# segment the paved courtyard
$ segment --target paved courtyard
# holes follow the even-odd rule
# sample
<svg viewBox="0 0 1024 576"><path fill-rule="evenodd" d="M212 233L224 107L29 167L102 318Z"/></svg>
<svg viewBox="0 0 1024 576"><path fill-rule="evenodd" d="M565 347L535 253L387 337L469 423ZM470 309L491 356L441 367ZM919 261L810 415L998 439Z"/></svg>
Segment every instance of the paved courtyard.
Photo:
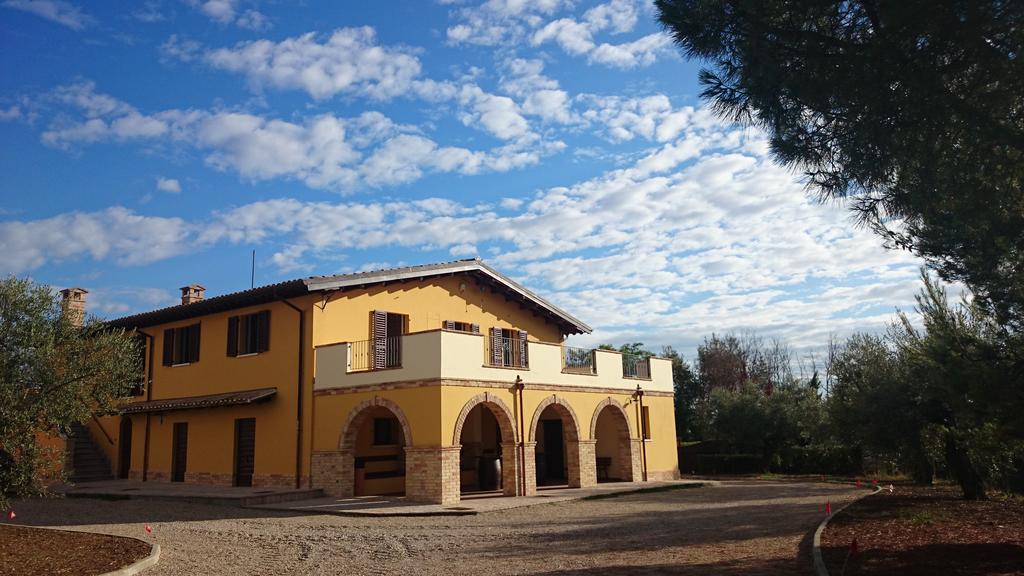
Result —
<svg viewBox="0 0 1024 576"><path fill-rule="evenodd" d="M137 536L157 541L162 547L161 562L146 574L466 574L489 576L493 574L810 574L810 533L823 516L825 502L844 503L857 493L852 487L828 484L732 481L701 488L631 495L599 500L561 502L461 517L399 517L371 518L300 514L200 504L138 500L120 501L77 499L16 502L19 523ZM143 529L147 523L154 529L150 536Z"/></svg>

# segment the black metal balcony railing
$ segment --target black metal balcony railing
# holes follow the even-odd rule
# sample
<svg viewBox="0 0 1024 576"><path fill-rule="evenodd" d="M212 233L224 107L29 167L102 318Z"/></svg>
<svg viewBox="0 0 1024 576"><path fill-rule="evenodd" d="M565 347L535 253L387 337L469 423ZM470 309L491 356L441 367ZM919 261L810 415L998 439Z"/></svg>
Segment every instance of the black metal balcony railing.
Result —
<svg viewBox="0 0 1024 576"><path fill-rule="evenodd" d="M527 341L516 338L500 337L502 338L486 338L485 355L486 364L490 366L503 367L528 368L529 364L528 345Z"/></svg>
<svg viewBox="0 0 1024 576"><path fill-rule="evenodd" d="M623 377L627 378L640 379L650 379L650 361L649 357L626 354L622 354Z"/></svg>
<svg viewBox="0 0 1024 576"><path fill-rule="evenodd" d="M402 337L377 338L349 343L349 371L352 372L401 367L401 349Z"/></svg>
<svg viewBox="0 0 1024 576"><path fill-rule="evenodd" d="M583 374L596 374L594 355L594 350L588 349L562 346L562 353L563 371L568 373Z"/></svg>

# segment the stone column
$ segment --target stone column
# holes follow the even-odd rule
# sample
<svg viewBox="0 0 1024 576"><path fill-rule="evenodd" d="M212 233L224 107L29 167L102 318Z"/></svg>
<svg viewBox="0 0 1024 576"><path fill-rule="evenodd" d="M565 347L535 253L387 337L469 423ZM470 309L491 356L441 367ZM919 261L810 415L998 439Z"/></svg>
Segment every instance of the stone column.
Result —
<svg viewBox="0 0 1024 576"><path fill-rule="evenodd" d="M630 447L631 476L630 480L633 482L643 482L642 457L642 440L638 439L630 438Z"/></svg>
<svg viewBox="0 0 1024 576"><path fill-rule="evenodd" d="M581 440L577 442L568 442L568 471L570 487L589 487L597 484L596 471L596 440Z"/></svg>
<svg viewBox="0 0 1024 576"><path fill-rule="evenodd" d="M445 505L457 504L460 499L460 458L461 446L414 446L405 448L406 454L406 496L407 500Z"/></svg>
<svg viewBox="0 0 1024 576"><path fill-rule="evenodd" d="M522 496L534 496L537 494L536 473L536 442L526 442L523 450L525 454L523 464L524 471L526 482L526 489Z"/></svg>
<svg viewBox="0 0 1024 576"><path fill-rule="evenodd" d="M503 495L508 496L517 496L520 488L519 484L520 472L520 468L518 454L518 444L514 442L501 442L502 456L502 487Z"/></svg>
<svg viewBox="0 0 1024 576"><path fill-rule="evenodd" d="M325 494L336 497L352 497L354 493L354 451L350 448L334 451L319 451L313 452L311 461L312 471L312 479L311 488L321 488Z"/></svg>

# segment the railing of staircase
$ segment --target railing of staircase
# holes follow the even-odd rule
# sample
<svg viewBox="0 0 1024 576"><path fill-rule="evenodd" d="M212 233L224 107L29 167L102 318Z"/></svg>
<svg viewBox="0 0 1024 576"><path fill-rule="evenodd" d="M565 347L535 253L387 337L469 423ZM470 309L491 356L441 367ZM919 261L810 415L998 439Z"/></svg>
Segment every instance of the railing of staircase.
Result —
<svg viewBox="0 0 1024 576"><path fill-rule="evenodd" d="M110 434L106 430L101 421L93 414L92 420L98 427L102 432L108 442L113 445L115 443Z"/></svg>

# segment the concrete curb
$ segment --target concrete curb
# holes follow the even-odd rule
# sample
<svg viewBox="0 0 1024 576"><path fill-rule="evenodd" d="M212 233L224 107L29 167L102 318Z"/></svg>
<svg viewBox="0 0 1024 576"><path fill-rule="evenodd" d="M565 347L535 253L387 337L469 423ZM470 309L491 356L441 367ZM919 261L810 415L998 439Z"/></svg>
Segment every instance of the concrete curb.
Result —
<svg viewBox="0 0 1024 576"><path fill-rule="evenodd" d="M139 573L157 564L159 560L161 549L158 544L154 543L151 546L151 552L147 557L137 561L130 565L117 570L105 573L99 576L131 576ZM143 541L137 538L132 538L141 541Z"/></svg>
<svg viewBox="0 0 1024 576"><path fill-rule="evenodd" d="M830 520L851 505L869 496L877 494L883 489L879 485L874 491L862 495L845 504L821 521L814 534L813 541L813 559L815 572L817 576L830 576L825 564L821 550L821 537Z"/></svg>

